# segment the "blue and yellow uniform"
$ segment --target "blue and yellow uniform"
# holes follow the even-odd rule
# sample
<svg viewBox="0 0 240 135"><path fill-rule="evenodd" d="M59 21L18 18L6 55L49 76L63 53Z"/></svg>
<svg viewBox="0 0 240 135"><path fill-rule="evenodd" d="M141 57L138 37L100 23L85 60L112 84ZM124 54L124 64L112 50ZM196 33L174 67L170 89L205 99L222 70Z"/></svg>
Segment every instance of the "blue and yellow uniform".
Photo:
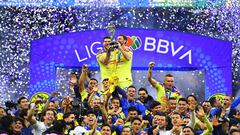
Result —
<svg viewBox="0 0 240 135"><path fill-rule="evenodd" d="M155 87L157 91L157 100L162 104L164 104L162 98L165 97L168 99L171 97L176 98L177 100L181 98L182 97L176 89L174 86L171 91L166 90L163 84L158 83L157 82Z"/></svg>
<svg viewBox="0 0 240 135"><path fill-rule="evenodd" d="M99 53L97 56L98 63L100 67L100 72L102 80L107 78L110 79L116 77L120 78L119 79L118 84L119 87L124 88L129 86L133 84L132 77L131 69L132 65L132 55L133 55L132 51L128 50L127 52L131 57L129 60L125 59L121 52L117 49L113 50L115 51L111 51L109 62L107 65L103 64L100 60L106 57L106 53Z"/></svg>

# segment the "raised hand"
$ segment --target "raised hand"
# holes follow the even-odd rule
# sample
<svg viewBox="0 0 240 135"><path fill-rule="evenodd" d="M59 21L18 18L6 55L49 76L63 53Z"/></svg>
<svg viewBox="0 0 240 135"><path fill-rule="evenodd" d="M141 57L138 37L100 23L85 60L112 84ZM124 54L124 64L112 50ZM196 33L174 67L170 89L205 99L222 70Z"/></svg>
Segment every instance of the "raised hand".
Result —
<svg viewBox="0 0 240 135"><path fill-rule="evenodd" d="M158 125L155 129L154 127L153 134L153 135L157 135L159 131L159 127Z"/></svg>
<svg viewBox="0 0 240 135"><path fill-rule="evenodd" d="M181 93L179 89L175 87L174 89L177 94L180 95L181 95Z"/></svg>
<svg viewBox="0 0 240 135"><path fill-rule="evenodd" d="M180 133L182 129L183 128L179 125L180 126L173 126L172 131L172 133L176 134L180 134Z"/></svg>
<svg viewBox="0 0 240 135"><path fill-rule="evenodd" d="M142 120L141 128L142 127L147 126L149 123L149 121L147 120Z"/></svg>
<svg viewBox="0 0 240 135"><path fill-rule="evenodd" d="M64 101L65 105L67 105L67 106L71 104L72 100L71 101L70 97L67 97Z"/></svg>
<svg viewBox="0 0 240 135"><path fill-rule="evenodd" d="M148 66L151 71L152 69L155 65L155 62L149 62L149 66Z"/></svg>
<svg viewBox="0 0 240 135"><path fill-rule="evenodd" d="M238 111L237 110L236 115L233 115L234 117L235 118L239 120L240 120L240 112Z"/></svg>
<svg viewBox="0 0 240 135"><path fill-rule="evenodd" d="M109 111L109 115L116 115L122 111L122 109L120 107L119 109L112 107Z"/></svg>
<svg viewBox="0 0 240 135"><path fill-rule="evenodd" d="M57 92L55 91L51 93L51 97L54 98L57 94Z"/></svg>
<svg viewBox="0 0 240 135"><path fill-rule="evenodd" d="M205 116L205 113L202 106L198 106L198 111L195 113L197 113L200 118L201 116L201 118Z"/></svg>
<svg viewBox="0 0 240 135"><path fill-rule="evenodd" d="M214 126L218 126L220 124L218 120L219 118L215 115L214 117L213 115L212 122L213 127Z"/></svg>
<svg viewBox="0 0 240 135"><path fill-rule="evenodd" d="M116 113L114 109L110 109L109 114L110 115L115 115Z"/></svg>
<svg viewBox="0 0 240 135"><path fill-rule="evenodd" d="M99 90L98 85L96 86L94 86L92 90L94 91L92 92L97 92Z"/></svg>
<svg viewBox="0 0 240 135"><path fill-rule="evenodd" d="M88 65L87 64L83 64L82 68L82 72L88 72Z"/></svg>
<svg viewBox="0 0 240 135"><path fill-rule="evenodd" d="M115 123L114 125L116 126L120 125L124 125L124 121L120 118L118 118Z"/></svg>

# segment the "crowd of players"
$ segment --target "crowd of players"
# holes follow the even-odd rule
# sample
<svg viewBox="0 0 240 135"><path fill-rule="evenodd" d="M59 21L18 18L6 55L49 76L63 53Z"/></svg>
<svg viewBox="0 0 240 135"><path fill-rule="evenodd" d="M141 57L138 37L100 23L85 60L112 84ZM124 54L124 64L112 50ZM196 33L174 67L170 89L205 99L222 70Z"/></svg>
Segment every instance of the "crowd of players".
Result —
<svg viewBox="0 0 240 135"><path fill-rule="evenodd" d="M0 107L0 134L19 135L72 135L164 135L240 135L240 112L236 108L240 101L239 97L234 99L229 95L225 95L221 100L217 97L212 97L208 100L202 102L198 102L198 98L192 94L185 97L181 96L181 91L174 86L174 76L170 74L166 74L164 78L164 82L161 83L152 78L152 70L155 64L154 62L149 62L148 69L148 81L156 90L156 95L152 95L148 94L148 90L144 88L137 89L132 85L131 69L132 57L133 51L126 45L128 38L123 35L119 35L117 41L113 43L111 37L105 37L103 43L105 49L97 54L97 59L100 67L100 71L102 79L101 82L93 78L89 78L88 73L88 65L83 65L80 76L72 73L70 77L69 96L62 99L55 99L57 92L53 92L44 105L39 111L39 105L43 104L41 100L37 99L33 102L29 102L28 98L24 97L20 97L17 102L19 108L13 113L9 113L5 107ZM115 46L111 48L111 44ZM85 87L85 82L88 85Z"/></svg>

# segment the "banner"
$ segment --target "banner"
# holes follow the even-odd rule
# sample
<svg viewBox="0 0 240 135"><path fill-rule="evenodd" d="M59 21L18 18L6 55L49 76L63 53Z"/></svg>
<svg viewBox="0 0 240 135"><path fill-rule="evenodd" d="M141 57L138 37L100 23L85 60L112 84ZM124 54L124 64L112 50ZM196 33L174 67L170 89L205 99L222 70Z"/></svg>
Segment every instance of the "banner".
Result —
<svg viewBox="0 0 240 135"><path fill-rule="evenodd" d="M143 44L137 49L133 51L133 57L132 70L147 70L148 63L153 60L156 64L155 70L175 70L180 71L203 70L205 71L205 98L206 98L215 93L221 93L232 94L232 71L231 67L232 61L231 57L232 51L232 46L230 42L225 41L198 35L180 32L155 30L137 29L116 29L116 35L122 34L139 37ZM56 68L61 67L65 68L69 67L74 68L78 67L79 68L84 64L88 64L91 70L100 70L96 60L96 55L99 50L104 48L102 46L103 37L108 36L107 30L95 30L93 31L78 32L53 36L33 41L31 42L30 75L30 87L29 91L30 95L40 91L51 93L51 91L56 90ZM185 83L191 83L190 81Z"/></svg>

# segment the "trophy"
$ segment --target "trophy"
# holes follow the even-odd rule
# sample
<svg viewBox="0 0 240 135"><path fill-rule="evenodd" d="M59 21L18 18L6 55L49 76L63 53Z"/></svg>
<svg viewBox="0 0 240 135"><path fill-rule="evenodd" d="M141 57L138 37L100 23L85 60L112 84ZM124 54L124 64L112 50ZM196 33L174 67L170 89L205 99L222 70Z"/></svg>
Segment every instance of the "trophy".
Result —
<svg viewBox="0 0 240 135"><path fill-rule="evenodd" d="M114 24L113 23L109 23L107 27L107 30L110 35L112 41L114 38L116 28Z"/></svg>
<svg viewBox="0 0 240 135"><path fill-rule="evenodd" d="M113 50L118 48L118 43L114 41L114 37L116 29L115 25L113 23L109 23L107 27L107 30L110 36L112 42L109 44L110 46L109 45L110 49L111 50L113 51Z"/></svg>

